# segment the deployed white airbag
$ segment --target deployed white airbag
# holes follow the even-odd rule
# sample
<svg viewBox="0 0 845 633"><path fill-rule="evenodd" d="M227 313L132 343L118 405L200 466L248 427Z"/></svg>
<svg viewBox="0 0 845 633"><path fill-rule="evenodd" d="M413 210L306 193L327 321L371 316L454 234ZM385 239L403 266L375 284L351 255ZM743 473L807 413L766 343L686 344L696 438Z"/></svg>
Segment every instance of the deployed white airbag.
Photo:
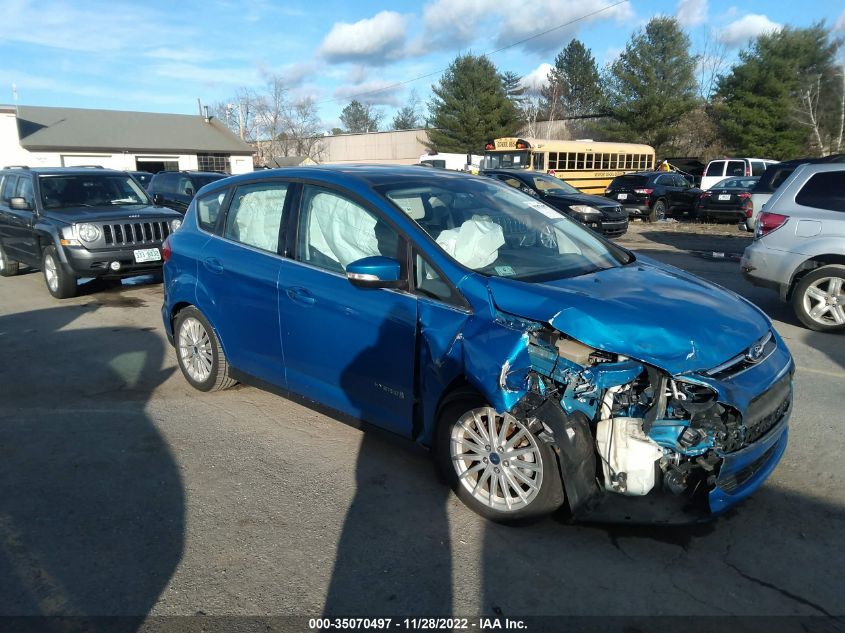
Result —
<svg viewBox="0 0 845 633"><path fill-rule="evenodd" d="M357 205L343 198L328 192L319 192L312 198L309 222L309 245L340 264L345 268L348 264L359 259L380 254L375 229L377 219Z"/></svg>
<svg viewBox="0 0 845 633"><path fill-rule="evenodd" d="M480 269L494 262L498 256L498 249L506 243L501 226L489 220L476 218L465 221L459 228L443 230L435 240L446 252L462 264L472 269Z"/></svg>

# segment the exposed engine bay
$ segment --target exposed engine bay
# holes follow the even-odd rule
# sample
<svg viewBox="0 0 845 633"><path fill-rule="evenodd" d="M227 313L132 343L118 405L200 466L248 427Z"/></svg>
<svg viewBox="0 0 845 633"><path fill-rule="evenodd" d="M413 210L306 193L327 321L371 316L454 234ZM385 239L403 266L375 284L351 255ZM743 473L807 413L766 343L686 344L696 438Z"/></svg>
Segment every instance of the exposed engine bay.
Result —
<svg viewBox="0 0 845 633"><path fill-rule="evenodd" d="M529 321L499 313L500 323L525 332L530 368L503 366L499 381L501 390L525 393L511 412L541 436L545 432L558 438L556 442L565 459L560 459L564 482L572 511L587 511L608 494L636 497L662 492L682 498L687 502L706 501L706 494L715 487L724 455L744 446L750 436L738 411L718 401L718 392L695 375L672 376L658 368L630 358L589 347L544 324ZM576 463L578 472L564 472Z"/></svg>

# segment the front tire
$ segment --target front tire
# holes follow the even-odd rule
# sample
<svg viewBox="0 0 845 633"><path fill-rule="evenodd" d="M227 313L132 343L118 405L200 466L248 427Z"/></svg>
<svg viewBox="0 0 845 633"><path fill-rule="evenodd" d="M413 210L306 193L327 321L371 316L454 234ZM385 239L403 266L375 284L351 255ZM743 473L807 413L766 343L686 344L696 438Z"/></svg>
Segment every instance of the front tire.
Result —
<svg viewBox="0 0 845 633"><path fill-rule="evenodd" d="M461 501L476 513L488 519L503 523L513 523L542 518L558 509L564 502L563 487L554 454L548 444L533 434L522 421L507 413L501 414L476 398L463 400L446 405L440 417L437 433L437 459L441 472Z"/></svg>
<svg viewBox="0 0 845 633"><path fill-rule="evenodd" d="M178 364L186 380L195 388L201 391L208 392L223 390L236 384L235 380L229 376L229 366L216 332L200 311L193 307L188 307L179 312L175 320L174 339Z"/></svg>
<svg viewBox="0 0 845 633"><path fill-rule="evenodd" d="M801 278L793 290L792 297L792 306L800 322L811 330L823 332L835 332L845 330L845 265L827 265L816 269Z"/></svg>
<svg viewBox="0 0 845 633"><path fill-rule="evenodd" d="M3 247L2 243L0 243L0 276L9 277L17 275L19 271L19 263L9 259Z"/></svg>
<svg viewBox="0 0 845 633"><path fill-rule="evenodd" d="M52 296L58 299L64 299L76 296L78 290L77 279L74 275L67 273L60 263L55 246L48 246L44 251L42 257L42 271L48 290Z"/></svg>
<svg viewBox="0 0 845 633"><path fill-rule="evenodd" d="M667 206L665 200L659 198L654 204L650 213L648 217L649 222L655 222L666 218Z"/></svg>

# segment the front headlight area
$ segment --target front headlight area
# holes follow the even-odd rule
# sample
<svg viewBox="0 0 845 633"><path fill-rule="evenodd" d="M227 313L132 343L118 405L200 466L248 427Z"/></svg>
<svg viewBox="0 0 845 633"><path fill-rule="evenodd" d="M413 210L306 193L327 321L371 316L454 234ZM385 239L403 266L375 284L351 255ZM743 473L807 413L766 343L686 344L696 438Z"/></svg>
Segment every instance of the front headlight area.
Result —
<svg viewBox="0 0 845 633"><path fill-rule="evenodd" d="M83 246L97 241L100 237L101 233L99 227L93 224L87 223L80 223L65 227L60 230L60 243L64 246Z"/></svg>
<svg viewBox="0 0 845 633"><path fill-rule="evenodd" d="M588 217L591 219L595 219L601 216L601 211L594 207L587 205L571 205L570 208L576 214Z"/></svg>
<svg viewBox="0 0 845 633"><path fill-rule="evenodd" d="M621 355L593 348L545 325L526 332L530 369L510 369L501 382L502 387L513 390L520 384L527 394L515 409L530 421L533 412L555 401L569 420L580 419L589 431L596 467L594 476L606 492L629 496L644 496L658 489L691 499L700 499L714 488L724 452L735 449L737 440L741 437L740 417L733 409L719 402L717 391L693 377L674 377L659 369Z"/></svg>
<svg viewBox="0 0 845 633"><path fill-rule="evenodd" d="M100 236L100 230L96 225L88 223L84 223L76 225L77 234L80 240L87 243L91 243L97 241Z"/></svg>

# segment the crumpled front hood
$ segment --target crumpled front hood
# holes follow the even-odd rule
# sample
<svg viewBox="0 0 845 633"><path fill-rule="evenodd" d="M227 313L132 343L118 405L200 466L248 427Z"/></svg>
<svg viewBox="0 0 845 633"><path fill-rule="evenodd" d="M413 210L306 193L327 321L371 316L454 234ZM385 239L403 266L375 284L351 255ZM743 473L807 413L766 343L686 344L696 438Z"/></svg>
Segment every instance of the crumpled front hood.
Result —
<svg viewBox="0 0 845 633"><path fill-rule="evenodd" d="M494 277L487 279L493 300L500 310L532 320L550 323L556 329L592 347L627 356L661 368L672 374L713 368L746 349L768 332L771 326L767 318L757 309L732 293L678 270L652 263L639 261L632 264L572 278L538 283L529 283Z"/></svg>

